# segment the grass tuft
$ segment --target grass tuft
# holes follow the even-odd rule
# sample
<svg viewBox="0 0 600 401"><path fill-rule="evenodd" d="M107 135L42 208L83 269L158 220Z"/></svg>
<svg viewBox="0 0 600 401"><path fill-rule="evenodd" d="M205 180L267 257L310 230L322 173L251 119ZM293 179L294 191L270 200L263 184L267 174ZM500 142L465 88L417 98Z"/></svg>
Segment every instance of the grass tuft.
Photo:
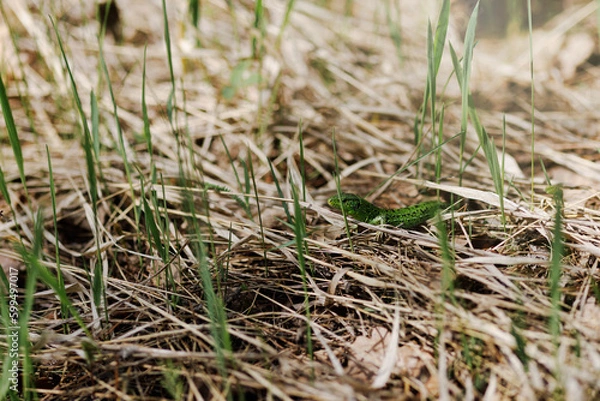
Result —
<svg viewBox="0 0 600 401"><path fill-rule="evenodd" d="M275 2L112 2L104 8L72 0L0 3L1 80L0 85L4 152L0 154L0 361L0 399L225 399L229 400L432 399L599 399L600 372L594 359L599 352L600 271L598 267L600 220L596 67L590 38L598 37L596 1L576 2L542 25L555 0L538 9L536 2L419 2ZM342 192L361 194L383 208L398 208L437 198L450 206L438 217L411 229L361 224L349 226L345 211L329 209L326 199ZM16 363L18 385L14 389L10 367Z"/></svg>

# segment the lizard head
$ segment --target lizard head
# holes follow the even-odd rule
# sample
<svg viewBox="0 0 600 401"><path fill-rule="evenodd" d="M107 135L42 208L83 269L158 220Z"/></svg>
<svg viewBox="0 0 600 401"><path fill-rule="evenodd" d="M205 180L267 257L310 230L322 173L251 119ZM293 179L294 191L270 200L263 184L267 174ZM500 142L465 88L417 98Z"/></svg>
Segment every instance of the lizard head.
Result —
<svg viewBox="0 0 600 401"><path fill-rule="evenodd" d="M327 202L329 206L336 209L341 210L343 205L344 210L351 215L360 208L363 199L356 195L347 193L342 193L341 196L337 195L330 197Z"/></svg>
<svg viewBox="0 0 600 401"><path fill-rule="evenodd" d="M346 214L353 217L359 221L371 223L375 221L377 225L380 218L384 218L382 214L382 210L356 194L343 193L340 195L336 195L328 199L327 203L331 207L339 210L343 209Z"/></svg>

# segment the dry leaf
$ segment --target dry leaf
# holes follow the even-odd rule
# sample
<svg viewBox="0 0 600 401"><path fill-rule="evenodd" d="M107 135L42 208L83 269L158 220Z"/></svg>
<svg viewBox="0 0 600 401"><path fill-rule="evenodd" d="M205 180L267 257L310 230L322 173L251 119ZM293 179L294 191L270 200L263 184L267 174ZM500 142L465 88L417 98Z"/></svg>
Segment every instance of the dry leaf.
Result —
<svg viewBox="0 0 600 401"><path fill-rule="evenodd" d="M354 358L349 361L348 368L348 374L358 379L368 381L372 375L377 373L385 357L385 352L389 344L391 332L384 327L378 326L371 331L370 336L360 336L356 338L351 347ZM393 373L397 375L405 375L409 377L417 378L422 375L426 360L434 361L432 357L429 353L422 351L420 347L413 343L409 343L397 348L396 365Z"/></svg>

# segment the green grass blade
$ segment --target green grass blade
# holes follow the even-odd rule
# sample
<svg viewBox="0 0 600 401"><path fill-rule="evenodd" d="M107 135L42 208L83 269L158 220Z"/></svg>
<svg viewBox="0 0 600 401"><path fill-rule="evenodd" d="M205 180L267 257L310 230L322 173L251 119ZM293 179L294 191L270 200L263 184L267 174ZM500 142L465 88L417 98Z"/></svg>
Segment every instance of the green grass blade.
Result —
<svg viewBox="0 0 600 401"><path fill-rule="evenodd" d="M146 97L146 83L147 75L146 71L147 63L147 46L145 46L144 49L142 79L142 89L141 98L142 106L143 132L149 156L152 160L154 151L153 148L152 135L150 129L150 118L148 113L148 109ZM155 169L154 161L152 163L152 168Z"/></svg>
<svg viewBox="0 0 600 401"><path fill-rule="evenodd" d="M88 176L88 180L90 187L90 194L92 206L95 216L96 214L97 203L98 197L97 180L95 168L95 161L92 148L93 148L93 144L89 127L87 121L74 77L57 27L53 19L52 22L56 35L62 57L68 74L73 96L80 119L80 121L83 131L83 147L85 154ZM91 100L93 109L95 101ZM91 98L94 99L94 94L92 91Z"/></svg>
<svg viewBox="0 0 600 401"><path fill-rule="evenodd" d="M441 287L442 291L442 301L446 299L455 300L454 293L453 293L455 285L454 284L456 276L455 265L455 259L450 242L445 223L438 216L436 225L438 232L438 236L442 261Z"/></svg>
<svg viewBox="0 0 600 401"><path fill-rule="evenodd" d="M497 151L492 139L487 132L481 123L477 112L472 103L472 97L469 95L469 109L470 119L478 136L480 144L486 158L495 189L500 198L501 208L502 213L504 213L503 206L504 187L503 182L503 174L500 167Z"/></svg>
<svg viewBox="0 0 600 401"><path fill-rule="evenodd" d="M449 24L450 12L450 0L444 0L438 17L438 21L436 26L434 48L433 58L434 68L435 75L437 76L441 62L444 50L447 34Z"/></svg>
<svg viewBox="0 0 600 401"><path fill-rule="evenodd" d="M28 203L29 203L29 196L27 188L24 165L24 161L20 141L6 90L2 77L0 75L0 103L9 139L18 168L20 177Z"/></svg>
<svg viewBox="0 0 600 401"><path fill-rule="evenodd" d="M90 102L92 118L92 131L84 130L83 147L85 154L86 164L88 175L88 180L90 184L90 194L92 206L95 216L97 213L98 191L98 181L95 166L99 156L99 133L98 108L97 99L94 92L92 90L90 98ZM105 180L99 179L102 183Z"/></svg>
<svg viewBox="0 0 600 401"><path fill-rule="evenodd" d="M437 109L437 78L446 40L449 18L450 5L449 0L444 0L438 17L438 21L434 33L430 21L428 21L427 30L426 46L427 52L427 76L426 87L421 112L421 123L419 128L415 128L415 144L419 147L418 154L419 158L425 151L421 148L424 144L423 139L423 125L425 121L425 117L428 103L432 125L431 127L433 140L435 144L437 133L436 121L438 120Z"/></svg>
<svg viewBox="0 0 600 401"><path fill-rule="evenodd" d="M262 0L256 0L254 7L254 27L258 33L258 35L255 34L252 39L252 58L256 60L262 60L265 52L264 43L266 33L265 12Z"/></svg>
<svg viewBox="0 0 600 401"><path fill-rule="evenodd" d="M91 136L92 140L87 143L90 143L92 147L94 158L94 160L99 160L100 152L100 133L99 128L100 126L99 111L97 98L94 92L92 90L90 98L91 122Z"/></svg>
<svg viewBox="0 0 600 401"><path fill-rule="evenodd" d="M261 243L261 247L263 251L263 256L265 268L265 273L268 274L268 266L267 251L265 243L265 237L263 220L262 216L262 212L256 179L250 149L248 149L248 158L249 174L251 178L252 186L257 208L258 221L260 233Z"/></svg>
<svg viewBox="0 0 600 401"><path fill-rule="evenodd" d="M306 172L305 163L304 148L303 135L302 122L300 122L298 130L299 150L299 165L301 180L302 200L306 202L306 196L307 192L306 185Z"/></svg>
<svg viewBox="0 0 600 401"><path fill-rule="evenodd" d="M12 203L10 194L3 170L0 166L0 191L10 210L15 222L16 227L19 227L17 216ZM22 240L21 230L17 230L20 240Z"/></svg>
<svg viewBox="0 0 600 401"><path fill-rule="evenodd" d="M104 56L102 42L98 43L100 48L99 55L101 65L106 81L108 90L111 100L113 110L112 110L115 122L115 126L117 131L117 139L116 148L121 157L125 171L126 178L130 186L132 196L134 196L133 184L131 176L132 167L131 164L131 158L135 155L131 154L128 154L118 112L117 102L115 97L111 79Z"/></svg>
<svg viewBox="0 0 600 401"><path fill-rule="evenodd" d="M313 359L312 330L310 324L311 320L310 301L307 273L307 266L305 253L306 249L305 245L306 229L304 214L300 205L298 193L294 185L291 185L294 204L294 230L299 268L301 273L304 298L304 308L307 321L306 326L306 337L307 353L311 360Z"/></svg>
<svg viewBox="0 0 600 401"><path fill-rule="evenodd" d="M167 54L167 60L169 68L170 79L171 85L171 90L168 97L167 102L167 115L170 123L173 127L174 121L174 112L177 108L176 95L175 97L176 89L175 76L173 64L173 58L171 46L170 33L166 4L166 0L162 0L163 21L164 27L164 37Z"/></svg>
<svg viewBox="0 0 600 401"><path fill-rule="evenodd" d="M534 70L533 43L532 9L531 0L527 0L528 24L529 49L530 69L530 73L531 87L530 85L531 97L530 99L531 103L530 115L531 119L531 140L530 147L531 145L530 155L531 159L530 163L531 175L531 202L533 205L534 198L535 186L534 182L535 176L535 93Z"/></svg>
<svg viewBox="0 0 600 401"><path fill-rule="evenodd" d="M27 272L33 272L36 278L38 277L43 283L51 288L56 294L60 300L61 304L66 305L70 313L88 337L91 336L85 323L72 303L68 296L65 288L40 260L42 247L43 231L43 220L39 212L35 222L34 243L31 251L20 244L17 249L22 258L24 263L27 267Z"/></svg>
<svg viewBox="0 0 600 401"><path fill-rule="evenodd" d="M560 279L562 275L562 260L564 253L564 244L562 231L563 189L559 186L553 186L548 188L548 192L553 195L556 210L554 222L551 262L549 276L549 281L550 293L552 305L552 309L549 321L549 328L555 344L558 348L560 333L560 313L561 309L560 302L561 292L560 283Z"/></svg>
<svg viewBox="0 0 600 401"><path fill-rule="evenodd" d="M94 273L91 283L93 298L97 309L102 305L106 305L106 294L101 265L102 255L101 256L100 238L98 230L97 214L98 200L99 196L98 189L98 179L96 171L96 164L97 156L94 151L94 142L90 131L74 77L63 46L61 38L55 23L52 21L62 57L66 67L71 85L72 93L75 100L83 131L83 147L85 154L86 164L90 189L90 195L94 221L94 236L97 255L95 264L92 269ZM91 106L93 115L97 115L97 102L93 90L91 96ZM104 307L105 319L108 319L108 311ZM96 121L93 129L96 130L98 122ZM97 136L100 135L95 130ZM95 142L99 142L98 137Z"/></svg>
<svg viewBox="0 0 600 401"><path fill-rule="evenodd" d="M192 23L194 27L198 28L200 20L201 14L200 0L189 0L188 3L188 11L190 15L190 20Z"/></svg>
<svg viewBox="0 0 600 401"><path fill-rule="evenodd" d="M226 153L237 183L239 191L243 193L247 193L247 189L245 190L242 183L237 170L234 160L224 139L221 134L219 137ZM251 211L249 202L249 198L245 195L244 199L240 205L244 210L249 218L252 219L253 217ZM235 197L238 204L241 200L241 198Z"/></svg>
<svg viewBox="0 0 600 401"><path fill-rule="evenodd" d="M57 280L59 287L64 288L64 279L62 274L60 258L58 223L57 211L56 192L52 164L48 146L46 146L46 150L48 166L49 176L50 197L51 199L55 244L55 254L54 256L56 260ZM61 304L61 314L63 318L69 317L66 305Z"/></svg>
<svg viewBox="0 0 600 401"><path fill-rule="evenodd" d="M148 231L149 237L158 254L165 263L169 261L168 249L163 245L162 236L153 211L146 197L147 196L141 196L143 211L144 209L144 218L145 226ZM141 182L141 193L143 194L147 191L145 191L143 182ZM156 196L154 192L150 190L150 196L154 197Z"/></svg>
<svg viewBox="0 0 600 401"><path fill-rule="evenodd" d="M435 62L435 48L431 22L428 20L427 31L427 83L426 88L429 92L427 96L430 102L430 115L432 126L432 134L434 138L436 135L435 130L437 93L437 78ZM421 136L418 145L420 145L419 156L423 152L422 148L423 144L423 136Z"/></svg>
<svg viewBox="0 0 600 401"><path fill-rule="evenodd" d="M468 110L464 107L469 104L468 98L470 93L469 85L470 81L471 69L476 30L479 6L479 1L478 1L470 17L465 36L464 45L464 52L462 70L461 90L462 100L461 128L466 134L466 129Z"/></svg>
<svg viewBox="0 0 600 401"><path fill-rule="evenodd" d="M506 232L506 217L504 209L504 185L506 178L506 168L505 170L506 162L506 117L507 116L503 115L502 130L502 162L500 168L500 180L502 184L501 186L502 190L502 196L500 196L501 219L503 227Z"/></svg>
<svg viewBox="0 0 600 401"><path fill-rule="evenodd" d="M385 7L386 21L390 37L395 48L397 56L399 61L402 62L403 57L402 52L402 46L403 40L401 30L399 6L398 2L393 2L385 1ZM396 10L398 15L396 18L392 18L392 16ZM391 5L395 5L396 9L392 11Z"/></svg>
<svg viewBox="0 0 600 401"><path fill-rule="evenodd" d="M526 345L527 343L526 338L521 332L523 331L512 321L510 333L514 337L516 345L515 353L519 359L522 363L525 370L528 371L528 365L530 358L526 351Z"/></svg>
<svg viewBox="0 0 600 401"><path fill-rule="evenodd" d="M461 65L454 48L450 45L450 51L456 77L461 90L462 102L460 154L459 155L459 185L462 181L462 173L465 169L464 155L466 140L467 125L469 120L477 134L480 146L484 153L496 191L500 198L500 206L503 220L504 218L504 173L500 166L496 148L491 138L481 123L471 95L469 91L469 84L474 44L475 44L475 34L479 4L478 2L470 18L465 38L465 43L464 56Z"/></svg>
<svg viewBox="0 0 600 401"><path fill-rule="evenodd" d="M281 46L281 40L285 29L289 24L290 17L295 4L295 0L288 0L287 2L283 20L277 37L276 43L276 47L278 50Z"/></svg>
<svg viewBox="0 0 600 401"><path fill-rule="evenodd" d="M337 152L337 147L335 135L335 130L332 133L332 143L334 159L335 174L334 176L336 184L337 196L341 197L342 192L340 178L339 166ZM346 234L348 239L349 245L351 252L354 252L353 241L352 243L350 227L348 221L348 215L344 207L344 203L340 203L342 215L344 221Z"/></svg>
<svg viewBox="0 0 600 401"><path fill-rule="evenodd" d="M270 170L279 198L284 199L284 194L281 185L279 181L279 176L276 172L272 163L271 160L267 159ZM289 208L288 203L282 200L282 206L287 218L287 224L291 224L293 221Z"/></svg>
<svg viewBox="0 0 600 401"><path fill-rule="evenodd" d="M438 135L436 144L435 159L435 178L437 183L441 182L442 176L443 163L442 154L442 146L439 144L443 143L444 125L443 123L445 114L445 107L442 106L440 113L438 131L437 130ZM439 197L439 189L437 193Z"/></svg>
<svg viewBox="0 0 600 401"><path fill-rule="evenodd" d="M464 52L461 69L457 69L455 64L456 75L461 89L462 102L461 115L461 135L459 159L459 165L460 171L463 171L464 156L469 110L470 112L469 101L470 90L469 88L474 42L475 32L479 7L478 1L469 20L464 41ZM459 177L459 186L462 182L462 173ZM455 61L456 53L453 57L453 64Z"/></svg>
<svg viewBox="0 0 600 401"><path fill-rule="evenodd" d="M463 76L462 67L460 63L460 60L452 44L449 45L449 46L452 62L453 64L454 74L456 77L459 87L462 88L462 78Z"/></svg>
<svg viewBox="0 0 600 401"><path fill-rule="evenodd" d="M228 330L226 311L221 299L216 292L213 284L212 271L209 260L206 253L206 248L202 239L202 232L193 202L186 202L189 208L188 212L190 216L188 221L197 240L190 243L198 263L198 270L206 303L205 307L210 321L210 328L214 342L213 347L216 353L217 367L223 379L228 378L227 362L228 356L231 352L232 348L230 336ZM191 199L192 195L187 190L185 196Z"/></svg>

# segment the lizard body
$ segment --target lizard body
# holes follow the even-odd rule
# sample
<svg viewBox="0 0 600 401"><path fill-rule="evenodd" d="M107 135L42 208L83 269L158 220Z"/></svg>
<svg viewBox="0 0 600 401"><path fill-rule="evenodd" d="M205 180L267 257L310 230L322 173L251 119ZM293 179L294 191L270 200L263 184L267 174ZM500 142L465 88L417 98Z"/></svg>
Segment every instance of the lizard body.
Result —
<svg viewBox="0 0 600 401"><path fill-rule="evenodd" d="M428 201L402 208L396 209L387 209L378 207L357 195L342 192L341 197L337 195L329 198L327 202L330 207L341 210L343 205L345 213L360 221L378 225L387 224L404 228L414 228L424 223L435 215L442 208L443 203L436 201Z"/></svg>

